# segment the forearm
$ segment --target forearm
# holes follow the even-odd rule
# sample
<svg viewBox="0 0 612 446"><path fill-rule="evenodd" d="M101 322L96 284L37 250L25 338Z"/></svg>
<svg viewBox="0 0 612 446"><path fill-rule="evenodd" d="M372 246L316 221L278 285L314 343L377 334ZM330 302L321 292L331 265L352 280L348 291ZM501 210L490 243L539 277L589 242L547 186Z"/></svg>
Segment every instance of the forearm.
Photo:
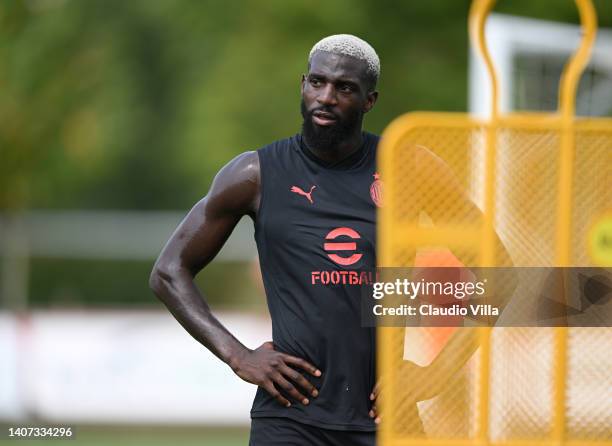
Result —
<svg viewBox="0 0 612 446"><path fill-rule="evenodd" d="M225 328L222 324L212 313L200 291L195 284L191 275L188 271L177 271L170 274L155 268L151 276L150 285L152 289L158 297L162 301L177 320L189 333L195 339L207 348L230 367L234 368L236 359L248 349Z"/></svg>

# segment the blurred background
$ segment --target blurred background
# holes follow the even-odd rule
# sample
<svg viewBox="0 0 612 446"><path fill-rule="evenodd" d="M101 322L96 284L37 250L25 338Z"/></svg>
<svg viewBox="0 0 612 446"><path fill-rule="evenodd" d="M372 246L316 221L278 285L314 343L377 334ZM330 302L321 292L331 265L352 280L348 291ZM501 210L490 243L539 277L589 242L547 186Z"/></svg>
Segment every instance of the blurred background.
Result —
<svg viewBox="0 0 612 446"><path fill-rule="evenodd" d="M6 0L0 2L0 359L0 426L28 423L79 425L78 439L85 444L163 444L236 445L246 444L253 390L183 331L148 289L148 277L153 261L172 231L191 206L205 195L216 172L233 157L300 130L299 83L312 44L328 34L353 33L369 41L379 54L382 66L379 104L366 118L365 129L379 134L399 114L414 110L483 112L486 108L485 88L470 57L467 33L468 0L403 1L341 0L318 2L267 0L201 1L187 0ZM501 67L507 83L504 109L555 110L559 71L577 42L577 10L572 0L503 0L495 12L566 24L568 40L515 54ZM222 320L250 348L270 338L265 297L257 284L252 222L245 219L216 261L198 276L197 282ZM612 73L609 31L602 31L598 53L582 78L577 114L612 116ZM612 27L612 1L596 0L600 27ZM535 48L541 22L527 20ZM507 41L498 48L513 48Z"/></svg>

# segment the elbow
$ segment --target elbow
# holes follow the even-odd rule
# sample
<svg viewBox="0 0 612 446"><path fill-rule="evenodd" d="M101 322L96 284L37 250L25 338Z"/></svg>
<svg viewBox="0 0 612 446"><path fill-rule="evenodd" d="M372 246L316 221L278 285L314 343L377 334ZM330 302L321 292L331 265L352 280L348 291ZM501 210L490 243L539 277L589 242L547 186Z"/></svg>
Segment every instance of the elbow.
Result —
<svg viewBox="0 0 612 446"><path fill-rule="evenodd" d="M175 279L173 278L172 269L159 264L158 261L154 266L150 274L149 279L149 287L153 292L160 300L164 301L165 291L171 286Z"/></svg>
<svg viewBox="0 0 612 446"><path fill-rule="evenodd" d="M157 295L158 295L162 285L161 273L159 269L158 270L157 266L158 265L154 266L150 274L148 285L149 283L149 288Z"/></svg>
<svg viewBox="0 0 612 446"><path fill-rule="evenodd" d="M189 286L193 279L193 277L187 268L180 263L177 259L170 259L165 262L163 258L157 260L151 271L149 278L149 287L158 298L167 306L171 306L181 299L182 295L189 291Z"/></svg>

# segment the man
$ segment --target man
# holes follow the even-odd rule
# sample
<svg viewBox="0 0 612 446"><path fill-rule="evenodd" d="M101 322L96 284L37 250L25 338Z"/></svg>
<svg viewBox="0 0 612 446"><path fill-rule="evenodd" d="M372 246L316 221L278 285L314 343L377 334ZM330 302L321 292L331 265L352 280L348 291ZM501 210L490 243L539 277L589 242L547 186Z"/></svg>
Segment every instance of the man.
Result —
<svg viewBox="0 0 612 446"><path fill-rule="evenodd" d="M375 165L378 137L362 131L363 116L375 106L378 94L375 90L380 71L379 57L368 43L352 35L334 35L319 41L310 52L307 74L302 76L301 86L303 126L300 134L273 143L255 152L246 152L233 160L218 173L208 194L196 204L174 233L159 256L151 275L150 286L188 332L229 366L241 379L259 386L252 410L251 445L373 445L375 441L375 344L374 329L360 327L360 286L373 280L366 271L375 269L375 213L382 196ZM195 275L213 259L243 215L253 218L262 274L272 320L273 340L254 350L247 349L214 316L193 281Z"/></svg>

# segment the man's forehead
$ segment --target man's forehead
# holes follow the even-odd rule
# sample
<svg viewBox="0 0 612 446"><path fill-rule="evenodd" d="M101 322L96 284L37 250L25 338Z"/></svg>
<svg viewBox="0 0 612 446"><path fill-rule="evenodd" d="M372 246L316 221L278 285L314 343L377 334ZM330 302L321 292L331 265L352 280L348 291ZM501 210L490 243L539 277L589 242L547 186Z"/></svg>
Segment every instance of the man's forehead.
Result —
<svg viewBox="0 0 612 446"><path fill-rule="evenodd" d="M314 73L346 78L362 78L366 75L367 66L366 62L351 56L331 53L324 51L316 51L313 55L310 64L310 73Z"/></svg>

